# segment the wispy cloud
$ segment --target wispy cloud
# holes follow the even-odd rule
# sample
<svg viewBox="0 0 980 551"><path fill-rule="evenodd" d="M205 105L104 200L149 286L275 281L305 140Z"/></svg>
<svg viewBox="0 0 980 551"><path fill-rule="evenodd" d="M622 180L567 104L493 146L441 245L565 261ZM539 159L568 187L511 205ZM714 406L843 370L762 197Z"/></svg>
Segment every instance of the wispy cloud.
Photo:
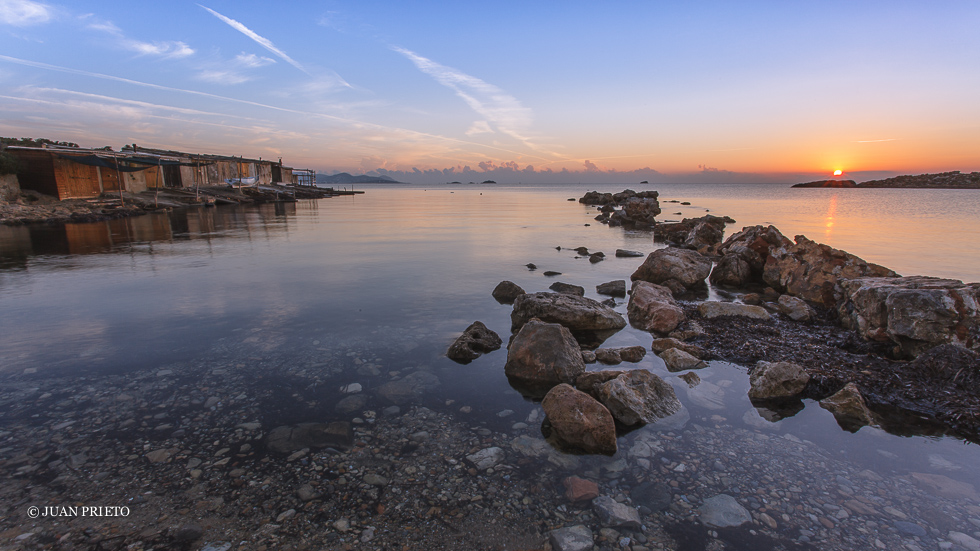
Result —
<svg viewBox="0 0 980 551"><path fill-rule="evenodd" d="M207 63L200 69L196 76L198 80L228 85L237 85L254 80L255 76L246 72L259 68L277 63L273 59L249 53L242 52L230 61L226 60Z"/></svg>
<svg viewBox="0 0 980 551"><path fill-rule="evenodd" d="M234 58L234 62L238 65L249 68L258 68L276 63L276 61L270 58L243 52Z"/></svg>
<svg viewBox="0 0 980 551"><path fill-rule="evenodd" d="M393 46L392 49L409 59L419 70L435 79L439 83L451 89L472 109L484 118L483 125L479 121L470 128L467 134L482 132L491 129L491 124L498 131L521 141L530 146L530 139L523 134L530 124L532 116L530 109L526 108L514 97L498 87L482 80L452 68L440 64L404 48Z"/></svg>
<svg viewBox="0 0 980 551"><path fill-rule="evenodd" d="M274 45L270 40L259 35L238 21L225 16L205 6L197 4L202 8L233 28L245 35L266 49L303 72L311 76L310 72L300 64Z"/></svg>
<svg viewBox="0 0 980 551"><path fill-rule="evenodd" d="M29 0L0 0L0 24L16 26L27 26L45 23L51 19L52 15L52 11L49 6Z"/></svg>
<svg viewBox="0 0 980 551"><path fill-rule="evenodd" d="M86 26L90 29L108 34L116 38L120 46L141 55L150 55L171 58L182 58L191 56L195 53L194 49L181 41L144 42L127 37L121 29L110 21L93 21Z"/></svg>

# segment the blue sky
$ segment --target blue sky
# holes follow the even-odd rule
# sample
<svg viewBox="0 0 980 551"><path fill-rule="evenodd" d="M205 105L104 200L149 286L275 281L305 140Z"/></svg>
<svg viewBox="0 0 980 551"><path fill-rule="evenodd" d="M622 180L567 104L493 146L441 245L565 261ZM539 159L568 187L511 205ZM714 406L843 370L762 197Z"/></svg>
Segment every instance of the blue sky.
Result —
<svg viewBox="0 0 980 551"><path fill-rule="evenodd" d="M0 135L72 140L86 147L141 145L276 159L322 171L385 172L419 181L443 181L487 174L499 180L590 181L652 179L693 181L791 179L824 175L837 168L852 176L980 169L980 2L535 2L250 2L55 2L0 0Z"/></svg>

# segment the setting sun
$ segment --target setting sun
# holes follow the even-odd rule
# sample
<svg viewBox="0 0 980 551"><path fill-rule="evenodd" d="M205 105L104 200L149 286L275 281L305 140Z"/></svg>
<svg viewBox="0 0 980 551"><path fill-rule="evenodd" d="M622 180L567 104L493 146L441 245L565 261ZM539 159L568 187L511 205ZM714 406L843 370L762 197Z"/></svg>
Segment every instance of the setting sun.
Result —
<svg viewBox="0 0 980 551"><path fill-rule="evenodd" d="M838 169L833 172L834 177L835 176L839 176L842 175L842 170Z"/></svg>

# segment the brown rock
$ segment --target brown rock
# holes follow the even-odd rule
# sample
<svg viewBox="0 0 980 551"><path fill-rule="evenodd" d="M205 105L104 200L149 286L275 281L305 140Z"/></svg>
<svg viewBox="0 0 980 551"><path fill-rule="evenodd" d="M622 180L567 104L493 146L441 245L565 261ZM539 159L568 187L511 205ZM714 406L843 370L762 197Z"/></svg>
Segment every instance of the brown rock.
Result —
<svg viewBox="0 0 980 551"><path fill-rule="evenodd" d="M585 291L583 287L561 282L554 282L549 288L549 289L558 293L573 295L581 297L584 296Z"/></svg>
<svg viewBox="0 0 980 551"><path fill-rule="evenodd" d="M618 349L602 348L597 348L595 352L596 361L606 365L619 365L622 361Z"/></svg>
<svg viewBox="0 0 980 551"><path fill-rule="evenodd" d="M588 453L614 455L617 450L615 424L612 415L604 406L586 393L576 390L567 384L561 384L552 388L543 399L542 407L550 423L554 434L561 443Z"/></svg>
<svg viewBox="0 0 980 551"><path fill-rule="evenodd" d="M679 349L696 358L700 359L704 357L705 353L699 346L683 342L675 338L659 338L653 340L651 347L652 350L659 355L669 349L675 348Z"/></svg>
<svg viewBox="0 0 980 551"><path fill-rule="evenodd" d="M501 304L512 304L517 297L526 293L523 288L512 282L506 280L499 283L492 292L492 296Z"/></svg>
<svg viewBox="0 0 980 551"><path fill-rule="evenodd" d="M855 255L814 242L801 235L796 237L796 245L773 248L763 270L763 278L766 283L776 289L827 308L834 308L843 294L838 286L838 281L869 277L899 277L893 271L878 265L867 262Z"/></svg>
<svg viewBox="0 0 980 551"><path fill-rule="evenodd" d="M657 284L662 284L668 280L676 280L687 289L703 285L711 270L712 265L711 261L695 251L669 247L651 252L645 261L631 276L632 281L644 281Z"/></svg>
<svg viewBox="0 0 980 551"><path fill-rule="evenodd" d="M566 489L565 496L568 500L573 502L584 501L589 501L599 496L599 490L597 484L589 480L583 479L576 476L569 476L562 481Z"/></svg>
<svg viewBox="0 0 980 551"><path fill-rule="evenodd" d="M631 324L638 329L666 334L673 330L685 320L686 316L681 308L677 304L669 290L662 286L644 281L634 283L627 309L629 319Z"/></svg>
<svg viewBox="0 0 980 551"><path fill-rule="evenodd" d="M748 393L750 399L761 400L788 398L801 394L809 381L810 377L799 365L789 362L772 362L759 361L750 374L750 389Z"/></svg>
<svg viewBox="0 0 980 551"><path fill-rule="evenodd" d="M626 326L626 322L623 317L612 309L591 299L567 294L542 292L522 295L515 300L512 315L512 331L518 331L528 320L535 318L551 323L558 323L568 328L583 345L592 347L597 346L607 337Z"/></svg>
<svg viewBox="0 0 980 551"><path fill-rule="evenodd" d="M857 387L854 383L848 383L845 387L833 395L820 401L820 406L832 412L841 427L855 433L860 427L873 424L873 418L865 403L864 399Z"/></svg>
<svg viewBox="0 0 980 551"><path fill-rule="evenodd" d="M980 499L980 495L972 484L955 480L945 476L936 474L918 473L914 472L909 474L914 483L933 494L950 499L965 500L965 499L976 500Z"/></svg>
<svg viewBox="0 0 980 551"><path fill-rule="evenodd" d="M537 320L531 320L525 324L514 338L508 349L508 355L504 370L509 380L532 392L542 392L560 383L572 383L577 376L586 370L578 344L568 329L556 323L547 323Z"/></svg>
<svg viewBox="0 0 980 551"><path fill-rule="evenodd" d="M699 369L707 367L707 363L686 352L679 348L670 348L660 354L660 358L664 361L666 366L669 371L674 372L682 371L692 369Z"/></svg>
<svg viewBox="0 0 980 551"><path fill-rule="evenodd" d="M574 386L578 389L591 395L594 397L597 396L597 390L598 386L627 372L620 370L604 370L602 371L590 371L581 374L576 377Z"/></svg>

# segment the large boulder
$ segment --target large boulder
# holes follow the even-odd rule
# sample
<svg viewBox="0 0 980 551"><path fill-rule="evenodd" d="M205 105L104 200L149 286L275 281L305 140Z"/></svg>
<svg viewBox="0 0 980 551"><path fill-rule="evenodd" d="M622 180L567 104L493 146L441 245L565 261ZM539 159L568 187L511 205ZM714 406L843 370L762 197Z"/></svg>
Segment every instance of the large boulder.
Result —
<svg viewBox="0 0 980 551"><path fill-rule="evenodd" d="M512 331L518 331L530 319L537 318L542 321L561 324L570 330L583 346L594 348L611 335L626 326L626 320L611 308L589 298L559 293L540 292L518 296L511 315Z"/></svg>
<svg viewBox="0 0 980 551"><path fill-rule="evenodd" d="M501 304L512 304L517 297L521 295L526 294L525 290L515 283L506 280L500 282L494 289L492 292L492 296Z"/></svg>
<svg viewBox="0 0 980 551"><path fill-rule="evenodd" d="M774 227L757 225L746 227L729 237L721 246L718 251L722 256L712 271L709 279L712 284L734 287L744 287L751 284L762 284L764 268L771 251L775 248L793 246L791 242Z"/></svg>
<svg viewBox="0 0 980 551"><path fill-rule="evenodd" d="M643 281L663 285L670 280L678 282L685 288L690 289L704 285L704 281L711 271L712 261L695 251L670 247L651 252L645 261L631 276L632 281Z"/></svg>
<svg viewBox="0 0 980 551"><path fill-rule="evenodd" d="M801 394L809 381L810 377L798 364L787 362L773 362L759 361L750 374L750 389L748 393L751 400L766 400L790 398Z"/></svg>
<svg viewBox="0 0 980 551"><path fill-rule="evenodd" d="M772 317L763 307L731 302L708 301L699 304L697 309L700 315L707 319L730 316L745 317L760 320L768 320Z"/></svg>
<svg viewBox="0 0 980 551"><path fill-rule="evenodd" d="M609 410L591 396L575 389L567 384L561 384L552 388L545 396L542 402L542 407L550 423L553 432L560 443L588 453L614 455L617 450L615 423Z"/></svg>
<svg viewBox="0 0 980 551"><path fill-rule="evenodd" d="M467 328L463 333L449 348L446 356L459 363L467 364L484 353L499 349L502 344L501 338L494 332L486 327L482 322L476 321Z"/></svg>
<svg viewBox="0 0 980 551"><path fill-rule="evenodd" d="M632 197L625 202L623 208L623 212L627 219L631 222L633 227L653 227L656 223L655 217L661 213L658 202L656 198L650 198Z"/></svg>
<svg viewBox="0 0 980 551"><path fill-rule="evenodd" d="M686 318L684 311L678 306L669 289L646 281L634 282L627 308L628 317L631 325L642 330L666 334L677 328Z"/></svg>
<svg viewBox="0 0 980 551"><path fill-rule="evenodd" d="M559 383L572 383L578 375L584 372L586 368L577 342L569 330L560 324L543 322L535 319L524 324L509 346L504 370L510 382L533 394L541 394Z"/></svg>
<svg viewBox="0 0 980 551"><path fill-rule="evenodd" d="M973 349L980 347L980 284L964 284L960 281L919 276L895 278L859 278L839 283L843 297L837 309L843 326L855 330L866 340L889 341L895 342L897 355L904 357L914 357L928 349L941 344L954 344Z"/></svg>
<svg viewBox="0 0 980 551"><path fill-rule="evenodd" d="M627 426L652 422L672 415L680 410L682 406L671 385L658 376L644 369L639 369L626 372L611 380L598 386L597 393L599 399L619 422Z"/></svg>
<svg viewBox="0 0 980 551"><path fill-rule="evenodd" d="M810 240L801 235L796 237L796 244L772 249L764 267L763 278L766 284L780 291L803 299L827 308L835 308L841 297L841 290L838 283L844 280L867 277L899 277L896 273L889 269L866 261L852 254Z"/></svg>

